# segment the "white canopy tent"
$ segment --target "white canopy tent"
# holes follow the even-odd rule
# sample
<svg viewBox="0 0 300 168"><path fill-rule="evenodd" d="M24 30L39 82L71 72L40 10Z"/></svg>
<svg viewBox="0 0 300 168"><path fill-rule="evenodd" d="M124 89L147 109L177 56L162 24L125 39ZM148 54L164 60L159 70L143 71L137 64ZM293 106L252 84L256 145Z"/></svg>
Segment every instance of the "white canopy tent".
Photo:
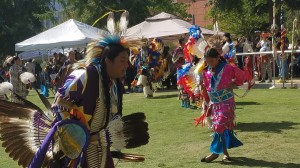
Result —
<svg viewBox="0 0 300 168"><path fill-rule="evenodd" d="M126 39L146 39L158 37L163 37L174 36L182 34L189 33L189 28L193 26L192 25L186 21L182 20L175 16L164 12L161 13L152 17L148 18L143 22L128 29L125 36ZM216 33L214 31L203 28L201 28L203 34L206 35L212 35Z"/></svg>
<svg viewBox="0 0 300 168"><path fill-rule="evenodd" d="M62 53L66 55L69 51L73 51L75 49L71 48L63 48L65 49L59 48L54 48L56 49L48 50L41 50L29 51L25 51L17 55L23 60L35 58L48 58L48 57L53 55L55 53Z"/></svg>
<svg viewBox="0 0 300 168"><path fill-rule="evenodd" d="M104 31L86 24L77 21L72 19L67 21L50 29L43 32L35 36L16 44L14 49L17 51L23 51L46 50L50 50L56 48L63 48L78 47L83 46L92 41L100 38L100 34L104 32Z"/></svg>

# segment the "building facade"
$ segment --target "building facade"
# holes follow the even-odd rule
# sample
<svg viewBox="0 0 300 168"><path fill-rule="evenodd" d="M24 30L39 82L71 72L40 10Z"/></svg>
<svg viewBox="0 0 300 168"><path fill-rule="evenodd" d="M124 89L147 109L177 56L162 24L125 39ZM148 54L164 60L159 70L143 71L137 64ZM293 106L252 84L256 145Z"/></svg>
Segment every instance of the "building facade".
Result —
<svg viewBox="0 0 300 168"><path fill-rule="evenodd" d="M210 8L205 5L208 3L208 0L176 0L173 2L182 3L186 3L190 5L190 6L187 11L193 18L191 22L192 24L195 24L199 26L203 27L207 25L212 25L212 19L207 16L209 9ZM194 20L194 23L193 22Z"/></svg>

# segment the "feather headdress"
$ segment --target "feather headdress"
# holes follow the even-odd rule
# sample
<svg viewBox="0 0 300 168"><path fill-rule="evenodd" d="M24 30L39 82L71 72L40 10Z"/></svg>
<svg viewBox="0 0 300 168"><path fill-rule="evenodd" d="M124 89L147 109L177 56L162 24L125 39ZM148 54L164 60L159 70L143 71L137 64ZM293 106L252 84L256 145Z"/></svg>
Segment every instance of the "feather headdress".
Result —
<svg viewBox="0 0 300 168"><path fill-rule="evenodd" d="M222 37L223 39L223 36L219 34L214 34L214 35L210 37L207 41L210 48L214 48L218 50L222 50L223 42Z"/></svg>
<svg viewBox="0 0 300 168"><path fill-rule="evenodd" d="M103 49L107 46L111 45L112 44L118 44L126 48L140 46L142 45L141 41L137 40L127 41L123 38L127 30L127 28L129 21L129 13L130 12L126 11L122 13L119 24L115 22L114 13L112 12L111 11L108 15L107 22L107 31L102 32L99 40L88 44L87 49L87 57L86 55L85 65L87 65L95 61L95 58L100 57L101 57Z"/></svg>

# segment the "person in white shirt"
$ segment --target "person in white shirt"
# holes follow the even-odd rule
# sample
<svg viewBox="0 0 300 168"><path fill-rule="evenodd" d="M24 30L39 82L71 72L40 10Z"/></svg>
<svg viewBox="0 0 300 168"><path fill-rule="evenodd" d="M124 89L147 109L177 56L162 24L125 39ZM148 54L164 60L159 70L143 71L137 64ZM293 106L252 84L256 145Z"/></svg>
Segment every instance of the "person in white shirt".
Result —
<svg viewBox="0 0 300 168"><path fill-rule="evenodd" d="M270 54L260 54L261 72L261 76L262 78L260 82L258 83L264 83L266 78L266 72L268 76L268 83L271 83L272 81L272 73L271 60L272 58ZM261 47L260 49L260 53L261 52L271 51L271 42L267 39L269 36L269 34L267 33L262 33L260 37L260 40L256 47Z"/></svg>

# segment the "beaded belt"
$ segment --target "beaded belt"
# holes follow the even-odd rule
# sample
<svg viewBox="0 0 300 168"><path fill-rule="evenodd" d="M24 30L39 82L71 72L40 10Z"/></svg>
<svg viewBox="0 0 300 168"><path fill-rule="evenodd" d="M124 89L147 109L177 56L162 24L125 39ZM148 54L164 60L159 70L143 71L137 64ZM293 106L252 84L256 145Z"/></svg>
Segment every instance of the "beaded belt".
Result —
<svg viewBox="0 0 300 168"><path fill-rule="evenodd" d="M214 92L208 92L209 98L210 96L210 101L213 103L219 103L226 100L230 99L230 98L234 97L233 91L232 93L230 90L224 89L222 90L221 90Z"/></svg>

